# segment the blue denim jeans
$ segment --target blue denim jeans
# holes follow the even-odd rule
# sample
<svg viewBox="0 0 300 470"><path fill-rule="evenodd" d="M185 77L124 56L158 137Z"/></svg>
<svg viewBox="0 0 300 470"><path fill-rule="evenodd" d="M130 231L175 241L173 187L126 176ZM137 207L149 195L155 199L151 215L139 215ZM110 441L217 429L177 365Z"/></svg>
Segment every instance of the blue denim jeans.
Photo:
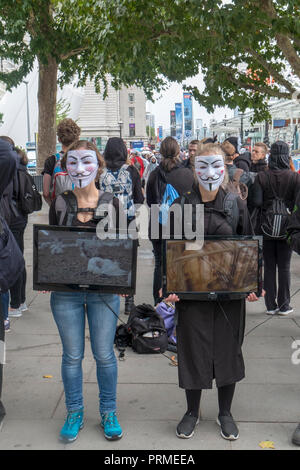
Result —
<svg viewBox="0 0 300 470"><path fill-rule="evenodd" d="M82 382L83 382L82 366L85 344L85 319L87 315L90 334L91 346L97 369L97 378L99 389L99 407L100 413L116 411L117 373L117 362L114 352L114 339L120 307L119 295L75 292L52 292L50 301L52 312L60 334L63 349L62 360L62 378L64 386L67 411L73 411L83 408ZM113 309L116 315L110 310L106 304Z"/></svg>

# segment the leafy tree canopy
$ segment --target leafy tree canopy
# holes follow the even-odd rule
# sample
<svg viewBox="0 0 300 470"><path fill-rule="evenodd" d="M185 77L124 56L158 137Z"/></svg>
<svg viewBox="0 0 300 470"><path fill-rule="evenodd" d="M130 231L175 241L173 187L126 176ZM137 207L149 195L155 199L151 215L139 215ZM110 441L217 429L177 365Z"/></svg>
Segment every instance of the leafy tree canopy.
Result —
<svg viewBox="0 0 300 470"><path fill-rule="evenodd" d="M0 0L0 57L7 58L18 64L18 70L6 75L0 73L0 78L11 87L17 85L32 68L36 58L46 65L50 57L55 58L59 68L58 84L63 85L76 78L78 85L83 85L88 78L94 80L98 91L103 82L105 89L108 73L112 78L114 87L134 84L143 88L150 99L153 95L154 90L160 90L167 86L168 81L182 82L188 77L196 75L201 67L205 83L205 89L192 88L193 95L209 112L213 112L215 106L239 107L242 111L249 107L256 109L256 116L259 120L266 119L269 97L291 99L300 83L300 0L233 0L229 2L217 0L5 0Z"/></svg>

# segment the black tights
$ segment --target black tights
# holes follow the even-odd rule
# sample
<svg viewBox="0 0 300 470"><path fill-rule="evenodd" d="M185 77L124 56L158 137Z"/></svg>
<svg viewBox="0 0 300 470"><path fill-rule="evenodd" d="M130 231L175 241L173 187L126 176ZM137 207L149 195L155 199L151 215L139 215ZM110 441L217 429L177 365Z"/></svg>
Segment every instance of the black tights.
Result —
<svg viewBox="0 0 300 470"><path fill-rule="evenodd" d="M232 400L234 395L235 387L235 383L228 385L218 388L218 392L219 412L220 416L230 415ZM198 418L200 403L202 389L198 390L185 390L187 402L187 413Z"/></svg>

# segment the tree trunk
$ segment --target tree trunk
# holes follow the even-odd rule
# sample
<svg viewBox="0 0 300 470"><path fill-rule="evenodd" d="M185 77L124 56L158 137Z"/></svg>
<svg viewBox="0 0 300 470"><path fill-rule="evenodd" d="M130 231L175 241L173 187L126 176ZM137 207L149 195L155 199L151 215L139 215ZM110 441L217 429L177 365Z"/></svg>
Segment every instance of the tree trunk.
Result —
<svg viewBox="0 0 300 470"><path fill-rule="evenodd" d="M44 65L39 60L39 75L38 98L38 107L39 111L38 122L38 144L37 167L37 173L40 174L44 167L44 163L47 157L56 152L56 110L57 88L57 76L58 68L56 60L52 57L48 57L48 64Z"/></svg>

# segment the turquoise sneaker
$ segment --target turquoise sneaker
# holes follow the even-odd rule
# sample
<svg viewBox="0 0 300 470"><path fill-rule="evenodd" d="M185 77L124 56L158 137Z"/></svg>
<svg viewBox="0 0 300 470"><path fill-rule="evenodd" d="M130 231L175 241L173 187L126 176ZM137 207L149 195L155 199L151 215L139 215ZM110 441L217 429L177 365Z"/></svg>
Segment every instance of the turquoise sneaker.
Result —
<svg viewBox="0 0 300 470"><path fill-rule="evenodd" d="M68 413L66 420L62 429L60 433L60 440L66 443L72 442L76 440L78 436L79 431L83 428L84 425L83 420L83 409L81 409L81 410Z"/></svg>
<svg viewBox="0 0 300 470"><path fill-rule="evenodd" d="M117 440L121 438L123 434L120 424L118 422L117 417L115 412L112 412L108 413L101 413L101 419L102 417L101 426L103 427L104 431L105 438L109 440Z"/></svg>

